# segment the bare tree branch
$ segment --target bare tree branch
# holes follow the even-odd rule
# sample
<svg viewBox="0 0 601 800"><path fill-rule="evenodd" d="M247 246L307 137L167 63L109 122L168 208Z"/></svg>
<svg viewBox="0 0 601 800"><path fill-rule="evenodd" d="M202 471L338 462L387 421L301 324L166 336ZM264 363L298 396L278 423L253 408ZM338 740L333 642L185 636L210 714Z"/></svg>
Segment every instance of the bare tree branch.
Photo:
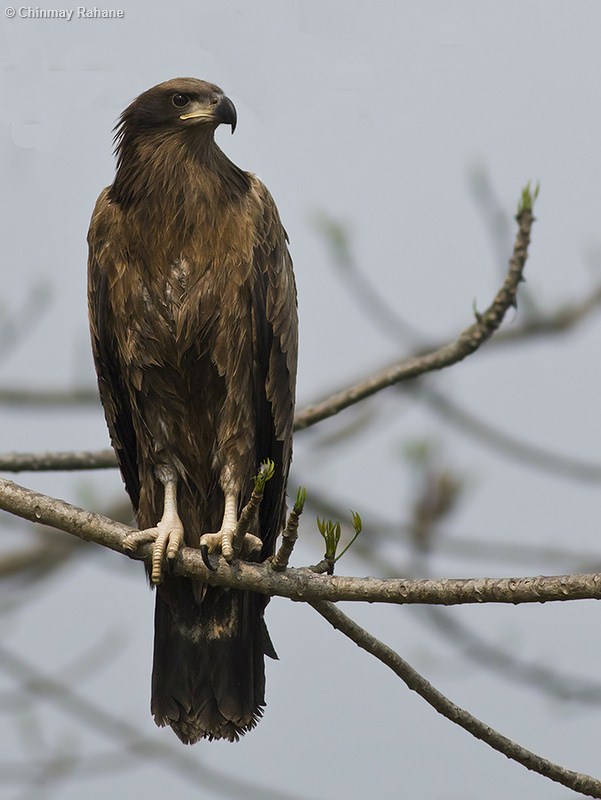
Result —
<svg viewBox="0 0 601 800"><path fill-rule="evenodd" d="M546 696L565 702L586 705L601 705L601 682L594 680L526 659L511 650L488 640L467 623L460 620L446 610L432 604L419 609L425 622L472 666L476 664L494 673L502 680L520 684ZM359 555L384 575L393 575L390 557L381 557L359 540L354 547L354 555ZM436 553L440 549L437 542Z"/></svg>
<svg viewBox="0 0 601 800"><path fill-rule="evenodd" d="M476 350L496 330L505 312L515 301L516 293L526 261L529 238L533 218L530 212L522 211L518 220L519 228L508 274L504 285L487 311L454 342L396 364L369 378L321 402L307 407L297 414L294 430L302 430L391 385L455 363ZM601 468L598 464L583 462L519 442L466 413L438 393L417 386L410 389L424 394L432 407L451 418L465 429L476 433L507 453L514 453L540 467L576 478L598 481L601 475ZM113 468L117 461L109 449L100 452L23 454L14 453L0 456L0 470L13 472L30 471ZM579 303L568 304L550 315L529 320L518 328L500 333L493 341L513 341L526 335L564 331L585 317L601 303L601 286ZM67 394L54 393L34 394L30 399L35 402L80 402L85 399L97 401L96 391L76 390ZM22 392L0 391L0 401L23 403L26 399Z"/></svg>
<svg viewBox="0 0 601 800"><path fill-rule="evenodd" d="M593 777L566 769L526 749L493 729L456 705L434 687L395 652L363 629L331 603L319 601L310 603L316 611L357 645L389 667L410 689L414 691L442 715L494 749L530 770L561 784L577 792L597 798L601 798L601 781Z"/></svg>
<svg viewBox="0 0 601 800"><path fill-rule="evenodd" d="M601 463L587 461L524 442L480 419L472 413L467 411L441 393L418 382L402 386L403 391L418 395L434 411L455 424L478 442L486 444L505 455L540 470L569 479L596 483L601 481ZM111 448L99 451L28 453L12 453L0 454L0 471L16 473L23 472L93 470L115 468L118 464ZM298 419L302 420L307 410L299 412Z"/></svg>
<svg viewBox="0 0 601 800"><path fill-rule="evenodd" d="M208 571L197 549L183 547L174 562L174 568L177 573L214 585L226 586L303 601L319 600L377 602L397 604L427 604L450 605L491 602L514 604L601 598L601 574L500 578L418 580L362 578L320 575L309 569L289 569L284 573L275 572L269 564L254 564L238 561L230 565L222 558L215 562L215 571ZM134 556L124 549L123 539L136 531L130 527L64 502L30 490L0 478L0 508L23 518L56 528L137 559L150 559L152 545L142 545Z"/></svg>
<svg viewBox="0 0 601 800"><path fill-rule="evenodd" d="M113 449L106 449L99 451L28 453L9 453L0 455L0 471L11 472L15 473L25 471L67 471L112 468L117 467L117 461Z"/></svg>
<svg viewBox="0 0 601 800"><path fill-rule="evenodd" d="M342 410L390 386L432 371L445 368L457 363L473 353L497 330L509 308L516 305L517 290L522 279L527 258L531 229L534 219L531 210L525 208L517 215L518 229L513 253L504 283L486 312L477 315L476 321L462 332L456 340L431 352L408 359L364 380L353 386L329 397L321 402L306 408L295 417L295 430L301 430L338 413Z"/></svg>
<svg viewBox="0 0 601 800"><path fill-rule="evenodd" d="M382 581L316 575L309 570L289 570L283 575L278 575L267 565L234 564L231 568L221 560L216 573L209 573L195 550L184 549L176 565L178 572L220 584L307 600L332 623L366 650L382 660L439 711L491 746L527 767L580 792L601 798L601 784L593 778L570 771L539 757L491 729L451 703L394 653L338 612L331 604L315 598L328 596L332 598L406 603L419 602L434 602L448 604L459 602L538 602L548 599L567 599L580 596L601 597L601 576L567 576L546 578L419 581L399 580ZM132 530L128 527L20 487L3 480L0 484L0 505L29 519L53 525L121 552L123 537ZM583 583L597 588L593 594L577 594Z"/></svg>

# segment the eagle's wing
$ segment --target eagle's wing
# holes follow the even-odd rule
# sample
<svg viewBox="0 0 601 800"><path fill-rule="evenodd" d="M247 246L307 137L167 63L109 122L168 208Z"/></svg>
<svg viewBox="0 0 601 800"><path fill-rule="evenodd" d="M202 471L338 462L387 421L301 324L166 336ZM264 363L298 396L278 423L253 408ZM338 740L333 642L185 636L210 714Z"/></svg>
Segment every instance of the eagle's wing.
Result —
<svg viewBox="0 0 601 800"><path fill-rule="evenodd" d="M292 450L292 433L295 393L297 346L297 324L296 291L286 234L273 199L262 183L255 178L262 211L257 228L257 239L253 256L252 308L255 362L254 379L254 398L256 421L256 465L270 457L275 463L276 474L266 487L260 513L260 531L264 544L262 558L271 555L284 518L286 484ZM89 232L88 293L91 338L100 394L111 438L126 487L135 509L138 507L140 488L137 454L138 450L129 392L116 338L109 296L108 267L118 256L115 246L119 225L119 208L108 201L106 189L98 199Z"/></svg>
<svg viewBox="0 0 601 800"><path fill-rule="evenodd" d="M254 386L257 429L257 464L270 457L275 463L275 475L266 485L260 512L260 530L263 541L262 559L272 553L284 519L286 485L292 450L292 434L294 411L297 353L297 299L292 264L287 245L287 237L273 199L267 189L255 178L263 210L254 251L254 281L252 295L253 327L256 365Z"/></svg>
<svg viewBox="0 0 601 800"><path fill-rule="evenodd" d="M118 349L111 317L107 264L116 257L114 246L116 216L119 212L115 205L109 203L105 189L99 197L93 214L88 236L89 251L88 270L88 304L92 347L98 380L99 391L112 443L115 450L124 482L134 508L138 508L140 489L137 456L137 445L128 390L125 384L123 372L118 355Z"/></svg>

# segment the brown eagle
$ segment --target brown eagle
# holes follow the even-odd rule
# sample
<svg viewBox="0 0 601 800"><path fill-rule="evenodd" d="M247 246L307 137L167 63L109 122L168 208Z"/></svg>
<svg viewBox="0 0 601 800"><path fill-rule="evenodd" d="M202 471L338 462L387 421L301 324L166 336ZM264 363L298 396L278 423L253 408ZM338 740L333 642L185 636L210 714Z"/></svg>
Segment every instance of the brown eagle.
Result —
<svg viewBox="0 0 601 800"><path fill-rule="evenodd" d="M215 129L222 123L236 127L236 108L217 86L194 78L176 78L142 93L121 115L115 134L117 169L114 183L100 194L89 228L89 307L91 334L100 394L113 446L140 530L131 545L154 540L151 581L157 585L151 710L158 726L170 725L182 742L193 743L202 738L235 740L258 722L265 704L264 654L277 658L263 620L266 598L253 593L217 588L176 576L164 567L164 558L174 558L182 544L210 553L262 560L272 554L285 517L285 493L291 455L297 348L296 292L286 235L271 195L258 178L234 165L214 142ZM253 477L266 458L275 462L275 476L267 483L256 523L246 536L241 554L232 551L232 539L241 509L250 497Z"/></svg>

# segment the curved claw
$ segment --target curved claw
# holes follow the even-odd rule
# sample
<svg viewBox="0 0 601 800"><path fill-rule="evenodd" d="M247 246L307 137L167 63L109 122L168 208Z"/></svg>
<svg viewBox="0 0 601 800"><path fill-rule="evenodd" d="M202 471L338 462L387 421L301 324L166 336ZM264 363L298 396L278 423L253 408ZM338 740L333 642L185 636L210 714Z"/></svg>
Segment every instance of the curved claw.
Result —
<svg viewBox="0 0 601 800"><path fill-rule="evenodd" d="M208 570L212 571L216 571L216 569L211 563L209 557L209 549L207 544L201 544L199 548L201 555L203 561Z"/></svg>

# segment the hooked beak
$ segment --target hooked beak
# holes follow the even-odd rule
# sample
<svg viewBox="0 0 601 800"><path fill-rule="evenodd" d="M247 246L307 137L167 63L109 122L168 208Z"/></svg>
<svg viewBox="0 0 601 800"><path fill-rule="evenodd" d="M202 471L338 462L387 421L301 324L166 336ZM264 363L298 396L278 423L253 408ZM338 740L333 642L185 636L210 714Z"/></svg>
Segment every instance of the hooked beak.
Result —
<svg viewBox="0 0 601 800"><path fill-rule="evenodd" d="M236 109L232 101L227 96L223 95L217 104L214 110L214 117L221 123L231 125L231 133L233 134L235 130L237 122L237 114Z"/></svg>
<svg viewBox="0 0 601 800"><path fill-rule="evenodd" d="M236 127L237 119L237 115L235 107L232 101L227 96L222 95L214 106L203 106L185 114L180 115L180 120L197 119L203 119L215 121L219 124L229 124L233 133Z"/></svg>

